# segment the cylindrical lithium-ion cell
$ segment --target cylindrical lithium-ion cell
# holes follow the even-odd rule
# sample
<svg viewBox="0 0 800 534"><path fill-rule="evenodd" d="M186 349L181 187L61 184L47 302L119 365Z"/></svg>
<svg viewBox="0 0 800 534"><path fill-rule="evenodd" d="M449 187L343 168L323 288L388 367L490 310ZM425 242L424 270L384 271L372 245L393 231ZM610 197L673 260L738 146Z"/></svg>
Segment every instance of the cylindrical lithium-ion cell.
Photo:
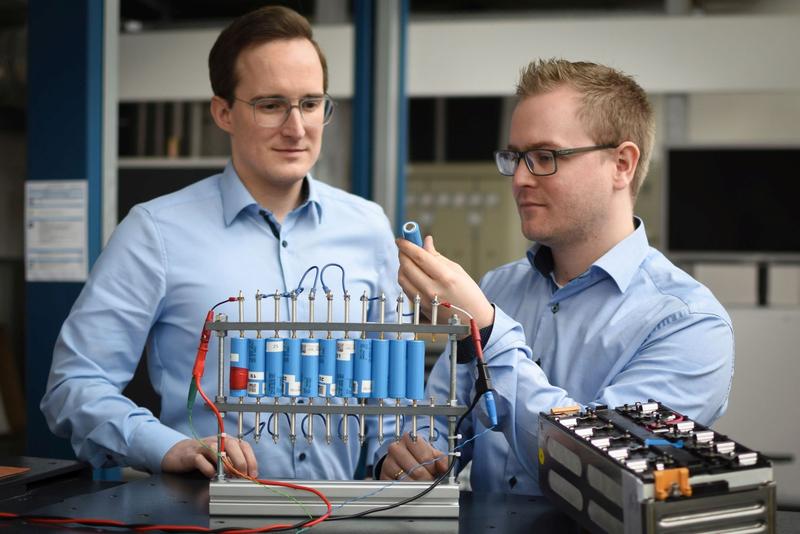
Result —
<svg viewBox="0 0 800 534"><path fill-rule="evenodd" d="M389 397L388 393L389 373L389 340L381 339L372 339L372 367L371 371L372 385L372 392L371 397L376 398L385 398Z"/></svg>
<svg viewBox="0 0 800 534"><path fill-rule="evenodd" d="M265 393L265 340L256 338L254 339L248 339L248 359L248 375L247 392L249 397L263 397Z"/></svg>
<svg viewBox="0 0 800 534"><path fill-rule="evenodd" d="M401 339L389 340L389 398L406 398L406 341Z"/></svg>
<svg viewBox="0 0 800 534"><path fill-rule="evenodd" d="M422 247L423 245L422 239L418 224L413 221L409 221L404 224L402 230L403 236L406 240L410 241L418 246Z"/></svg>
<svg viewBox="0 0 800 534"><path fill-rule="evenodd" d="M248 339L241 337L231 337L230 342L230 354L229 361L230 365L229 372L229 394L233 397L242 397L247 395L248 371Z"/></svg>
<svg viewBox="0 0 800 534"><path fill-rule="evenodd" d="M370 398L372 389L372 339L357 339L355 342L355 358L353 388L353 396L357 398Z"/></svg>
<svg viewBox="0 0 800 534"><path fill-rule="evenodd" d="M344 398L352 397L352 387L354 360L354 340L346 338L337 340L336 345L336 396Z"/></svg>
<svg viewBox="0 0 800 534"><path fill-rule="evenodd" d="M313 397L317 395L317 390L319 378L319 361L320 345L318 339L304 338L301 342L301 390L300 395L304 397Z"/></svg>
<svg viewBox="0 0 800 534"><path fill-rule="evenodd" d="M289 338L284 340L283 363L283 375L282 386L283 396L292 397L296 397L300 395L301 340L298 338Z"/></svg>
<svg viewBox="0 0 800 534"><path fill-rule="evenodd" d="M425 345L423 340L407 340L406 370L406 398L414 400L422 400L424 397L424 377L425 355Z"/></svg>
<svg viewBox="0 0 800 534"><path fill-rule="evenodd" d="M266 396L274 397L278 397L282 395L283 368L283 358L284 340L280 338L270 338L266 340L266 366L267 370L266 385Z"/></svg>
<svg viewBox="0 0 800 534"><path fill-rule="evenodd" d="M320 344L319 377L318 388L318 397L332 397L336 395L336 385L335 381L336 365L336 339L321 339Z"/></svg>

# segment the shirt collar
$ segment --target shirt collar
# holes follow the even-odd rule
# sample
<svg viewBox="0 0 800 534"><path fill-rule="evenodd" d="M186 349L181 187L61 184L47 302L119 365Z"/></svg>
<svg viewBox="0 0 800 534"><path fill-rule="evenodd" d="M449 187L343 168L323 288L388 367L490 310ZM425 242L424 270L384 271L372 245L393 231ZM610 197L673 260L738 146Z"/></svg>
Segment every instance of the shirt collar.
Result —
<svg viewBox="0 0 800 534"><path fill-rule="evenodd" d="M256 210L260 207L242 182L233 166L232 161L229 161L224 169L220 182L220 188L222 200L224 219L227 226L231 224L241 211L250 208ZM309 172L305 178L305 186L308 198L295 210L303 210L308 204L314 207L313 212L316 216L317 224L322 222L322 206L320 200L319 186Z"/></svg>
<svg viewBox="0 0 800 534"><path fill-rule="evenodd" d="M634 217L634 231L605 254L593 263L590 268L599 268L608 274L614 281L622 293L626 290L640 265L650 251L643 220L638 217ZM552 252L549 247L536 243L527 252L528 259L535 270L545 277L549 277L554 268Z"/></svg>
<svg viewBox="0 0 800 534"><path fill-rule="evenodd" d="M621 292L625 292L631 281L649 252L649 245L643 221L638 217L634 217L634 232L629 235L596 261L593 265L605 271L615 282Z"/></svg>

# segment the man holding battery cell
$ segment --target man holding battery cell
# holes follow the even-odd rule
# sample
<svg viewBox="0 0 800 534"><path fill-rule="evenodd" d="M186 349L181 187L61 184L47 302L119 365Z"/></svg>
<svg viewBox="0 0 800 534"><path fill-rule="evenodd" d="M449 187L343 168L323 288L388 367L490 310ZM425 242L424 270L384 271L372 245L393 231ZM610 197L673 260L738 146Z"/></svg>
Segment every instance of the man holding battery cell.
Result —
<svg viewBox="0 0 800 534"><path fill-rule="evenodd" d="M655 130L653 113L644 90L632 79L619 71L592 63L552 60L531 62L523 71L516 90L518 101L512 117L508 147L494 152L498 171L510 178L524 236L535 243L525 258L489 272L478 286L460 266L438 254L429 235L421 248L400 239L400 284L408 295L419 293L428 304L435 295L471 312L480 328L483 353L491 374L499 423L492 426L484 403L478 403L460 430L463 440L478 436L461 450L459 468L471 460L471 486L478 490L538 495L538 414L562 406L618 405L654 398L707 426L724 413L733 374L734 341L731 320L712 293L649 246L643 221L634 216L634 202L649 165ZM380 478L432 479L446 471L448 460L440 451L446 450L446 425L437 420L439 438L432 445L421 439L413 442L406 433L401 442L391 445L381 467ZM476 367L472 338L459 342L458 404L469 405L476 394ZM430 375L426 395L443 398L447 396L450 369L449 354L441 356Z"/></svg>

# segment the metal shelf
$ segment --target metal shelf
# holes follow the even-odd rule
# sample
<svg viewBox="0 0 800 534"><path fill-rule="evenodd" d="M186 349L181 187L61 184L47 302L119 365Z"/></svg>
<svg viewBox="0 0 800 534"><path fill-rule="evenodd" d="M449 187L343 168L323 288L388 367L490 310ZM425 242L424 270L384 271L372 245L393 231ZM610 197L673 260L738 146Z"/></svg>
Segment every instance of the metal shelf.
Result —
<svg viewBox="0 0 800 534"><path fill-rule="evenodd" d="M435 325L425 324L415 325L407 323L398 324L393 323L315 322L241 322L213 321L205 324L208 329L219 332L242 330L247 331L291 331L338 332L342 331L351 332L397 332L421 334L465 335L469 334L469 325Z"/></svg>
<svg viewBox="0 0 800 534"><path fill-rule="evenodd" d="M215 404L221 412L242 412L249 413L253 412L315 414L393 415L442 416L459 416L467 411L467 407L462 405L441 405L419 404L415 406L406 404L399 406L392 404L376 405L346 404L301 404L265 402L261 403L234 403L216 400ZM272 397L262 397L268 399Z"/></svg>

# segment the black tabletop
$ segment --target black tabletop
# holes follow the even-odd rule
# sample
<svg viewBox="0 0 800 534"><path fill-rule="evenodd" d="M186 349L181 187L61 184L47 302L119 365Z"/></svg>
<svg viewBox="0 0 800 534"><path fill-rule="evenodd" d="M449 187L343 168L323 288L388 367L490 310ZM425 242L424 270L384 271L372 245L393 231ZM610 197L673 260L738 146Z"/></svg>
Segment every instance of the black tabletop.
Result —
<svg viewBox="0 0 800 534"><path fill-rule="evenodd" d="M128 523L171 524L209 527L246 526L226 518L214 518L210 521L208 513L208 480L197 476L155 475L148 478L125 483L95 482L82 477L55 480L51 483L26 490L23 494L0 500L0 512L28 513L57 516L112 519ZM580 532L578 526L543 498L496 494L462 493L460 499L460 516L458 520L385 519L376 518L340 521L324 523L314 528L314 532L345 532L352 534L363 532L453 532L466 533L505 532L565 533ZM76 529L28 524L0 522L0 534L22 532L75 533ZM784 534L800 532L800 512L779 512L777 532ZM264 526L274 523L276 519L248 520L247 526ZM97 532L97 528L78 528L77 532Z"/></svg>

